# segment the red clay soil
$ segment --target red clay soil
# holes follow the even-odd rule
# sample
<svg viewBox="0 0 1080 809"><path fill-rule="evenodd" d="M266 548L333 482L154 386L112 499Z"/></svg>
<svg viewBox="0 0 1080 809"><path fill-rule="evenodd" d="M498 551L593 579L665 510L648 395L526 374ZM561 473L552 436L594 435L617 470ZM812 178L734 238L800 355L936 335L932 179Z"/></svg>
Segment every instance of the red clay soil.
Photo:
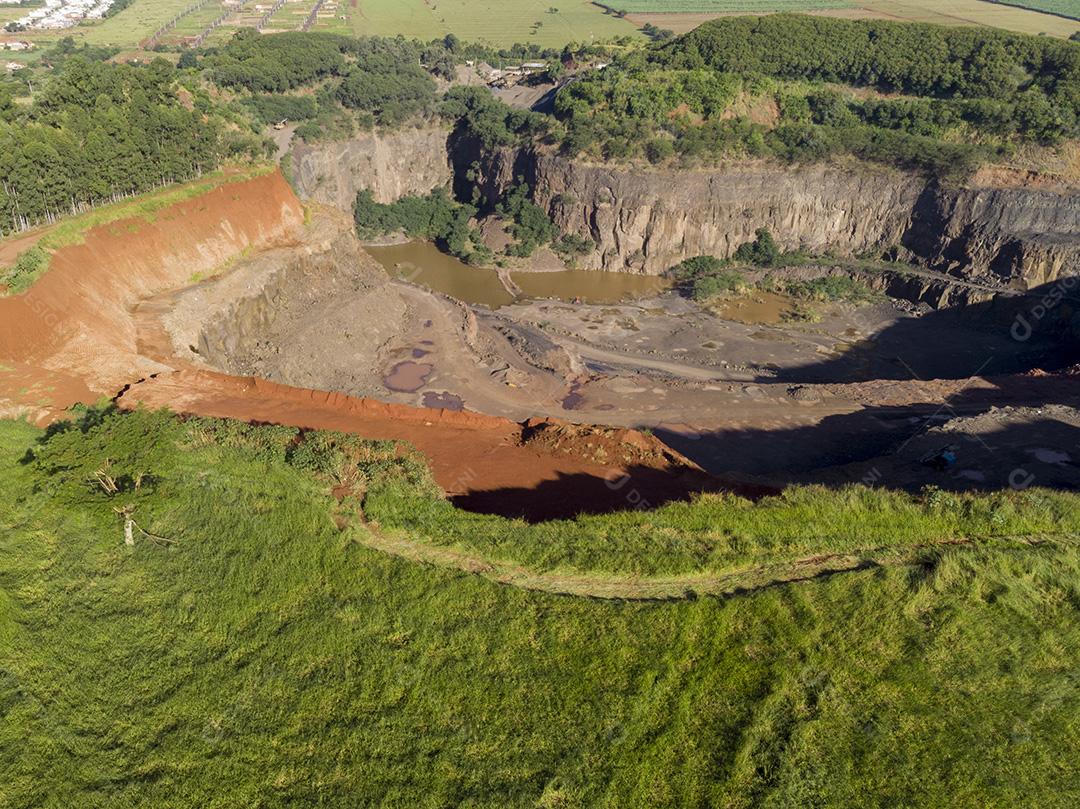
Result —
<svg viewBox="0 0 1080 809"><path fill-rule="evenodd" d="M646 507L689 497L693 492L732 490L653 438L631 430L585 427L550 419L534 420L522 425L506 419L463 411L424 409L287 386L267 381L188 369L154 376L129 387L116 400L121 408L167 408L181 413L349 432L369 438L407 441L427 456L436 480L457 505L470 510L535 520L572 517L577 514ZM761 487L743 487L738 490L749 497L767 493Z"/></svg>
<svg viewBox="0 0 1080 809"><path fill-rule="evenodd" d="M151 222L138 217L102 225L87 232L83 243L60 248L53 255L49 271L24 293L0 299L0 365L17 363L77 377L95 394L110 395L132 379L159 369L137 354L135 325L128 311L142 298L189 283L195 274L210 272L249 248L260 249L294 239L303 221L303 209L280 173L276 172L248 180L225 184L201 196L161 209ZM77 401L58 390L52 404L60 409ZM3 386L0 396L19 398L18 391Z"/></svg>

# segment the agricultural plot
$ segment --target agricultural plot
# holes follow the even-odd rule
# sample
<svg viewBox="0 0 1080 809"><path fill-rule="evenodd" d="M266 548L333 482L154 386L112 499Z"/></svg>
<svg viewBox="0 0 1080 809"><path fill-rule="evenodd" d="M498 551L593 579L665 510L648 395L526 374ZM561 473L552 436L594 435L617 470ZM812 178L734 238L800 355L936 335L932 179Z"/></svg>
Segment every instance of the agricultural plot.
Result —
<svg viewBox="0 0 1080 809"><path fill-rule="evenodd" d="M1061 16L1073 19L1080 20L1080 0L994 0L1001 4L1019 7Z"/></svg>
<svg viewBox="0 0 1080 809"><path fill-rule="evenodd" d="M891 19L962 25L983 25L1035 35L1044 34L1067 37L1080 29L1080 23L1012 5L974 0L861 0L856 4L870 16L878 16ZM1059 0L1059 4L1068 3L1077 7L1077 0ZM1025 0L1024 5L1034 5Z"/></svg>
<svg viewBox="0 0 1080 809"><path fill-rule="evenodd" d="M799 12L822 9L855 7L855 3L844 0L602 0L600 4L613 10L631 13L707 13L719 14L777 12Z"/></svg>
<svg viewBox="0 0 1080 809"><path fill-rule="evenodd" d="M437 0L358 0L354 8L351 0L344 0L350 3L349 12L354 33L365 35L401 35L427 40L453 33L462 40L483 41L506 47L517 42L555 47L571 42L586 42L636 34L634 24L606 12L599 6L584 0Z"/></svg>
<svg viewBox="0 0 1080 809"><path fill-rule="evenodd" d="M220 2L211 2L181 18L173 29L163 36L160 41L166 44L186 42L196 37L204 31L227 10Z"/></svg>
<svg viewBox="0 0 1080 809"><path fill-rule="evenodd" d="M321 3L317 0L288 0L283 6L275 12L263 30L267 33L278 31L293 31L302 30L310 16L314 12L318 13L326 3Z"/></svg>
<svg viewBox="0 0 1080 809"><path fill-rule="evenodd" d="M133 47L157 31L163 25L194 4L196 0L137 0L131 6L97 24L80 26L64 33L81 38L92 44L101 45L113 45L121 47Z"/></svg>
<svg viewBox="0 0 1080 809"><path fill-rule="evenodd" d="M1041 7L1062 6L1080 9L1080 0L1003 0L996 2L981 0L857 0L831 3L815 0L695 0L604 0L604 4L628 12L627 19L638 25L648 23L680 33L684 33L717 16L745 13L771 13L775 11L800 11L812 14L850 18L871 18L953 25L982 25L1034 35L1043 34L1067 38L1080 29L1080 22L1030 9Z"/></svg>

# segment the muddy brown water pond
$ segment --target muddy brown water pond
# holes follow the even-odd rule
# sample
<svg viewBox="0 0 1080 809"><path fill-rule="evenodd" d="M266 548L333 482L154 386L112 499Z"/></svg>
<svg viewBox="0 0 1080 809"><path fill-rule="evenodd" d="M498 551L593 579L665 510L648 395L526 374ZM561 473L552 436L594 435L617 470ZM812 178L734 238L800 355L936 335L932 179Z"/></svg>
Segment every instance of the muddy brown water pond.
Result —
<svg viewBox="0 0 1080 809"><path fill-rule="evenodd" d="M430 242L410 242L382 247L368 247L367 251L394 277L450 296L466 303L477 303L496 309L511 302L515 299L502 284L497 273L484 267L472 267L442 252Z"/></svg>
<svg viewBox="0 0 1080 809"><path fill-rule="evenodd" d="M368 247L368 251L392 276L418 284L468 303L485 305L493 309L512 303L516 298L503 286L495 270L470 266L439 251L432 243L412 242L400 245ZM669 288L671 282L655 276L576 270L553 272L512 272L512 279L520 288L525 299L552 299L602 304L655 295Z"/></svg>
<svg viewBox="0 0 1080 809"><path fill-rule="evenodd" d="M797 302L791 297L770 292L754 292L746 296L712 303L709 308L720 318L751 325L775 325L785 321L785 317L794 312Z"/></svg>

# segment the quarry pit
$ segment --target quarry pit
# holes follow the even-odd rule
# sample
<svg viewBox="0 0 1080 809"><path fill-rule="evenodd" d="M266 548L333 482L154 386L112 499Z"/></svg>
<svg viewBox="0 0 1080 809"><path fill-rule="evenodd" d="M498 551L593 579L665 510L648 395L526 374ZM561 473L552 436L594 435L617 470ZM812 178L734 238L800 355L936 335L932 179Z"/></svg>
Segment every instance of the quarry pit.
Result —
<svg viewBox="0 0 1080 809"><path fill-rule="evenodd" d="M746 167L685 179L568 165L544 154L481 154L482 187L495 194L510 172L525 171L562 230L588 234L596 246L575 271L486 271L455 265L428 245L365 246L356 238L349 213L350 195L367 186L382 200L454 182L458 164L477 156L445 134L419 130L329 147L300 147L293 156L293 189L278 171L228 184L141 221L97 227L79 244L56 251L50 271L26 293L0 299L0 314L14 324L0 344L0 391L5 411L49 422L74 402L111 397L122 407L168 407L183 412L344 430L410 442L426 454L444 491L465 507L536 519L659 503L703 490L772 493L791 483L990 489L1038 484L1072 489L1080 485L1075 342L1080 326L1070 280L1080 269L1080 194L1068 188L1021 190L1002 177L984 177L961 189L928 186L897 172L844 173L821 167L778 174L771 167ZM663 270L694 254L726 255L758 227L769 227L784 244L836 257L782 270L788 280L852 275L876 293L870 301L819 303L809 319L792 298L760 291L704 305L660 277ZM896 267L854 266L847 258L887 247L904 252ZM936 470L931 459L944 447L956 447L956 464Z"/></svg>

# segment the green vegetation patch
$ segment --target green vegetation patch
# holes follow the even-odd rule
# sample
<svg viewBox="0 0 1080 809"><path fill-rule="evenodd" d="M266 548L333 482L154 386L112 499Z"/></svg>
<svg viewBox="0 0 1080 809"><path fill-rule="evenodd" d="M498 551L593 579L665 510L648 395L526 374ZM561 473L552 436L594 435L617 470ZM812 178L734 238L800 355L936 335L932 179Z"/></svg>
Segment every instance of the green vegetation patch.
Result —
<svg viewBox="0 0 1080 809"><path fill-rule="evenodd" d="M628 13L713 13L720 14L774 12L795 12L821 9L844 8L854 7L855 3L844 0L599 0L598 4L617 12Z"/></svg>
<svg viewBox="0 0 1080 809"><path fill-rule="evenodd" d="M842 302L859 305L876 301L882 298L863 283L847 275L833 274L809 280L791 279L769 273L753 283L746 273L746 269L780 269L784 267L813 264L816 259L801 251L786 252L781 250L768 230L761 227L756 233L755 240L739 246L731 259L720 259L713 256L699 256L684 260L669 270L668 274L689 291L690 297L699 302L705 302L714 298L738 296L755 289L783 294L806 301L825 302Z"/></svg>
<svg viewBox="0 0 1080 809"><path fill-rule="evenodd" d="M358 192L354 207L354 218L359 236L363 239L372 239L382 235L401 232L411 237L432 240L442 250L461 259L467 263L488 264L493 256L469 224L478 211L475 206L455 202L444 188L434 189L427 197L406 196L390 204L377 203L369 189Z"/></svg>
<svg viewBox="0 0 1080 809"><path fill-rule="evenodd" d="M261 158L267 154L265 142L251 131L228 125L228 116L201 94L182 102L179 71L159 58L142 68L94 61L80 52L65 59L28 105L5 103L5 92L0 92L0 234L73 215L91 207L160 189L163 185L190 180L215 170L225 159Z"/></svg>
<svg viewBox="0 0 1080 809"><path fill-rule="evenodd" d="M1076 20L1080 20L1080 3L1075 0L989 0L987 1L1051 14Z"/></svg>
<svg viewBox="0 0 1080 809"><path fill-rule="evenodd" d="M19 293L30 287L33 282L47 270L50 260L49 253L39 245L35 245L19 254L14 264L8 268L0 270L0 286L6 287L7 292L13 294Z"/></svg>
<svg viewBox="0 0 1080 809"><path fill-rule="evenodd" d="M672 42L618 56L610 65L564 87L556 98L555 113L566 129L560 135L564 152L610 159L646 158L659 163L674 157L689 162L730 157L772 157L793 162L815 162L846 154L868 160L943 175L963 176L991 157L1005 156L1024 142L1052 145L1080 134L1080 50L1070 43L987 30L782 14L762 17L717 18ZM874 89L887 96L836 90L836 84ZM757 106L757 118L744 111Z"/></svg>
<svg viewBox="0 0 1080 809"><path fill-rule="evenodd" d="M330 487L415 489L426 500L424 472L389 446L343 437L159 415L90 412L69 429L44 433L20 422L0 422L0 474L6 499L0 522L0 802L15 809L48 805L365 805L390 801L403 805L545 806L1050 804L1080 789L1079 600L1080 554L1070 540L928 548L914 565L874 567L728 599L702 598L651 604L608 602L523 591L473 575L387 557L354 541L356 498L334 499ZM725 537L744 560L769 554L767 537L832 531L824 522L799 525L792 517L830 514L805 501L756 506L709 498L670 513L614 515L547 529L591 533L580 549L617 557L617 547L658 561L673 551L666 526L675 519ZM504 520L500 547L543 545L545 535ZM1013 505L1039 516L1038 493L1026 492ZM962 520L963 510L944 503L934 520ZM440 521L480 521L444 505ZM125 513L137 523L130 546L124 543ZM999 526L1046 518L1006 516Z"/></svg>
<svg viewBox="0 0 1080 809"><path fill-rule="evenodd" d="M608 14L598 5L586 0L565 0L553 3L548 0L503 0L496 4L483 0L440 0L436 3L419 0L360 0L359 8L353 11L351 19L355 32L360 35L407 36L427 41L451 33L462 40L489 43L500 48L522 43L561 47L571 42L586 43L636 35L635 29L629 22Z"/></svg>
<svg viewBox="0 0 1080 809"><path fill-rule="evenodd" d="M251 29L236 34L226 46L206 57L203 64L212 69L215 81L225 87L246 90L255 94L253 102L260 114L277 114L266 95L319 85L316 96L305 101L278 102L282 114L286 104L303 105L303 119L316 118L316 109L309 106L317 102L318 107L329 108L338 104L369 116L369 123L396 124L431 107L435 100L435 86L431 76L420 64L421 51L418 43L397 39L356 38L322 33L283 33L264 37ZM315 135L315 130L306 130L306 136Z"/></svg>

